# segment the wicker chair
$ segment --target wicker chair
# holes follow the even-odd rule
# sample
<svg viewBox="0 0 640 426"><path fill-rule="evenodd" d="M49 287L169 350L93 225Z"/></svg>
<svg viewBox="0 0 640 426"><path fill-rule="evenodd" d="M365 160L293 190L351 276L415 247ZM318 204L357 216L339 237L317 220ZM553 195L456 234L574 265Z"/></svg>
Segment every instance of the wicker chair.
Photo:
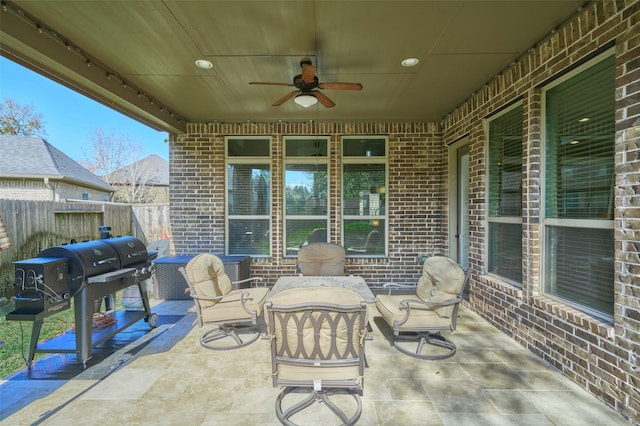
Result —
<svg viewBox="0 0 640 426"><path fill-rule="evenodd" d="M435 256L427 259L423 266L422 274L416 287L412 286L403 286L390 283L383 285L389 289L389 295L378 295L376 305L383 318L393 329L393 345L403 353L419 358L435 360L448 358L456 353L456 346L453 341L442 336L441 331L452 331L456 329L459 305L462 300L461 294L465 287L468 277L464 270L451 259L441 256ZM415 288L416 295L390 294L393 287L400 288ZM415 351L405 346L401 341L407 341L418 343ZM426 345L433 345L446 349L434 351Z"/></svg>
<svg viewBox="0 0 640 426"><path fill-rule="evenodd" d="M267 287L256 285L263 279L258 277L249 278L236 283L252 282L253 287L244 289L232 290L232 282L226 274L223 263L217 256L205 253L195 256L185 267L180 269L188 285L187 290L195 302L197 317L194 323L202 327L206 324L216 324L215 328L204 333L200 338L200 343L206 348L220 350L232 349L244 346L256 340L260 335L257 325L257 319L262 314L264 305L269 292Z"/></svg>
<svg viewBox="0 0 640 426"><path fill-rule="evenodd" d="M318 287L289 289L276 294L265 305L271 349L273 386L283 388L276 401L276 415L283 424L291 425L295 424L291 418L316 402L322 402L336 415L336 419L326 419L327 424L337 420L345 424L354 424L360 417L362 410L361 396L363 389L363 378L365 362L364 351L367 318L365 301L355 292L341 288ZM339 392L353 396L353 404L347 408L350 398L340 400L340 406L330 398ZM290 393L308 392L309 396L301 400L298 396L287 398ZM283 410L283 405L290 406ZM295 401L291 406L289 400Z"/></svg>

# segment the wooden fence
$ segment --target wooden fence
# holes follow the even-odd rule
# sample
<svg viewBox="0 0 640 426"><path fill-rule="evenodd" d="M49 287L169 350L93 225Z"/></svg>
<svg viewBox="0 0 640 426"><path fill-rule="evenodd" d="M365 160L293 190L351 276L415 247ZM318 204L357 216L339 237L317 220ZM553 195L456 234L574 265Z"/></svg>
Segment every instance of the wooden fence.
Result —
<svg viewBox="0 0 640 426"><path fill-rule="evenodd" d="M100 238L99 225L112 226L111 235L131 235L137 237L146 244L170 235L169 209L167 204L138 205L134 206L114 203L33 201L0 199L0 213L11 243L11 248L0 251L0 297L9 297L13 295L13 261L36 257L45 248L75 241L91 240Z"/></svg>

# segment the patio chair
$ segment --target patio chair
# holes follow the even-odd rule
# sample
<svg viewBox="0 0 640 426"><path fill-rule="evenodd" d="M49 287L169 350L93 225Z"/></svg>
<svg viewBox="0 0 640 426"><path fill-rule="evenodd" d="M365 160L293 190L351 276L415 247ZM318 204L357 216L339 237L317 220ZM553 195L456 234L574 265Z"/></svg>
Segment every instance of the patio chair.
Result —
<svg viewBox="0 0 640 426"><path fill-rule="evenodd" d="M210 349L221 350L232 349L248 345L257 339L260 335L257 325L257 320L263 311L264 304L269 292L267 287L257 285L263 278L254 277L240 281L237 283L251 282L252 287L238 290L232 290L232 282L226 274L223 263L217 256L205 253L196 256L188 262L186 266L180 269L189 287L184 291L189 292L195 303L197 317L193 324L199 324L200 328L207 324L214 324L216 327L203 333L200 339L201 345Z"/></svg>
<svg viewBox="0 0 640 426"><path fill-rule="evenodd" d="M317 402L321 402L333 412L343 424L352 425L359 419L362 411L361 397L363 389L363 378L365 362L364 351L367 318L365 301L355 292L342 288L315 287L289 289L275 295L265 305L271 351L273 387L284 387L276 399L276 415L283 424L293 425L293 416ZM303 399L298 393L309 394ZM346 398L342 395L332 400L338 394L347 394ZM333 421L327 418L326 424ZM283 410L283 405L290 406Z"/></svg>
<svg viewBox="0 0 640 426"><path fill-rule="evenodd" d="M449 331L453 332L456 328L459 305L462 300L461 294L464 289L468 279L467 273L456 263L447 257L441 256L436 256L425 259L421 276L416 287L388 283L383 286L389 288L389 295L378 295L376 305L383 318L393 328L393 345L400 351L416 358L435 360L443 359L453 356L456 351L456 346L453 341L442 336L441 331ZM391 294L391 288L415 288L416 295L399 295ZM409 341L413 344L418 343L415 352L405 345L401 341ZM433 347L424 345L435 345L440 349L432 352ZM441 348L445 349L444 353Z"/></svg>
<svg viewBox="0 0 640 426"><path fill-rule="evenodd" d="M347 275L345 264L346 255L343 247L337 244L324 242L315 242L300 247L297 259L296 272L305 276L340 276Z"/></svg>

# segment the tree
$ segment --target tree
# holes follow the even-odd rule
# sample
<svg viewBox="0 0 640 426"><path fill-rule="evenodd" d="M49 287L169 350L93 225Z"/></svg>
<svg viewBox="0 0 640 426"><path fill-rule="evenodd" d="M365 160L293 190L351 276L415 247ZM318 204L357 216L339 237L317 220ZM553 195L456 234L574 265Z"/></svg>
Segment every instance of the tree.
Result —
<svg viewBox="0 0 640 426"><path fill-rule="evenodd" d="M111 185L117 188L117 190L113 197L114 201L130 203L162 202L167 200L158 199L158 195L155 187L150 184L155 177L153 168L148 161L149 157L148 158L133 162L120 169L113 171L107 178Z"/></svg>
<svg viewBox="0 0 640 426"><path fill-rule="evenodd" d="M98 176L107 183L117 189L113 200L130 203L141 203L151 201L153 191L149 184L153 176L153 170L143 161L139 161L142 148L141 144L133 142L129 136L125 134L106 133L103 129L97 128L91 136L91 144L87 147L83 147L83 153L84 159L80 161L81 165Z"/></svg>
<svg viewBox="0 0 640 426"><path fill-rule="evenodd" d="M122 168L127 164L136 160L141 150L140 144L134 143L128 135L124 134L107 133L101 128L95 129L90 137L90 144L82 147L83 158L80 162L81 165L110 184L109 180L109 176L115 171Z"/></svg>
<svg viewBox="0 0 640 426"><path fill-rule="evenodd" d="M42 114L35 111L33 105L20 105L14 99L6 98L0 104L0 134L24 136L44 136L46 133Z"/></svg>

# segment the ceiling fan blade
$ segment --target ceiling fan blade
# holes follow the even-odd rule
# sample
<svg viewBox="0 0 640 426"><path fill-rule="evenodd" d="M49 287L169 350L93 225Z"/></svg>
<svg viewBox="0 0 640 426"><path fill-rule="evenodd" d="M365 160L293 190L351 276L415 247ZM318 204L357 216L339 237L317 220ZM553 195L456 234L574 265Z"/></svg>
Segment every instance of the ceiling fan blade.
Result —
<svg viewBox="0 0 640 426"><path fill-rule="evenodd" d="M302 80L306 83L313 83L314 81L315 74L316 68L309 63L304 62L301 64L302 68L302 74L301 72Z"/></svg>
<svg viewBox="0 0 640 426"><path fill-rule="evenodd" d="M281 86L294 87L294 85L290 83L286 83L268 82L249 82L249 84L256 85L264 85Z"/></svg>
<svg viewBox="0 0 640 426"><path fill-rule="evenodd" d="M298 90L294 90L289 93L276 101L271 105L273 106L279 106L296 95L301 91Z"/></svg>
<svg viewBox="0 0 640 426"><path fill-rule="evenodd" d="M325 90L350 90L359 91L363 89L362 84L358 83L319 83L318 88Z"/></svg>
<svg viewBox="0 0 640 426"><path fill-rule="evenodd" d="M336 105L335 104L334 102L321 92L317 91L313 91L312 94L317 98L319 103L320 103L327 108L331 108Z"/></svg>

